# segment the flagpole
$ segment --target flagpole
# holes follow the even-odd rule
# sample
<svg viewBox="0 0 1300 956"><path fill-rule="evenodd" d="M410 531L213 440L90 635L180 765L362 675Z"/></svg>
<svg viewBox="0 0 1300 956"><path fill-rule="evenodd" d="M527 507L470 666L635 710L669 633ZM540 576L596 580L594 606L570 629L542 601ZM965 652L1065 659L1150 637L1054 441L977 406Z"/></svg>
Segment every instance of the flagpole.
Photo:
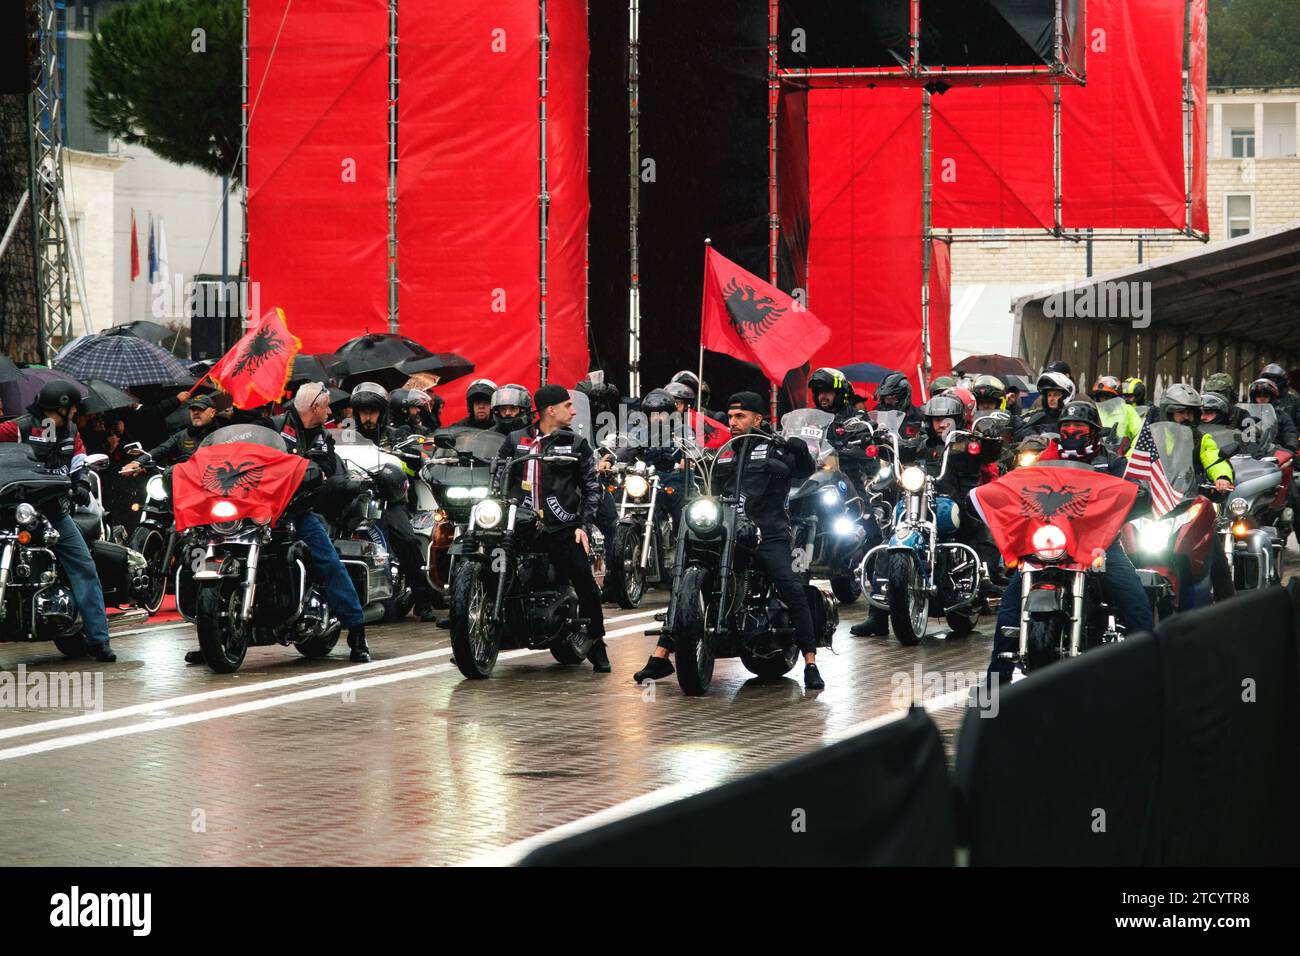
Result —
<svg viewBox="0 0 1300 956"><path fill-rule="evenodd" d="M703 333L703 322L701 325L699 358L697 379L696 398L697 424L699 416L702 415L703 371L704 352ZM704 241L705 247L705 280L707 283L708 269L708 253L711 246L711 238L706 237Z"/></svg>

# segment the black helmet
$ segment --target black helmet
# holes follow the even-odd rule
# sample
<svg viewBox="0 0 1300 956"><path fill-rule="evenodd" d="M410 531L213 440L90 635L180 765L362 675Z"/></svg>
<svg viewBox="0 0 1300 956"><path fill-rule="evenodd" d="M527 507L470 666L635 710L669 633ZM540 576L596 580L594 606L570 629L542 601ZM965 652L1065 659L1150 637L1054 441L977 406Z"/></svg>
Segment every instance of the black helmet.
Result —
<svg viewBox="0 0 1300 956"><path fill-rule="evenodd" d="M1264 367L1260 374L1260 378L1272 380L1275 383L1280 393L1288 382L1288 377L1286 371L1279 365L1275 363L1270 363Z"/></svg>
<svg viewBox="0 0 1300 956"><path fill-rule="evenodd" d="M1001 380L992 375L985 374L978 376L970 391L977 401L994 402L1001 402L1006 392L1005 387Z"/></svg>
<svg viewBox="0 0 1300 956"><path fill-rule="evenodd" d="M681 383L687 386L693 392L692 403L694 402L694 396L698 395L702 406L708 406L710 395L710 391L707 383L702 383L696 373L689 370L681 370L672 376L670 383Z"/></svg>
<svg viewBox="0 0 1300 956"><path fill-rule="evenodd" d="M472 382L469 386L466 393L466 403L467 411L472 414L474 401L486 401L490 402L493 394L497 390L497 385L489 379L481 378Z"/></svg>
<svg viewBox="0 0 1300 956"><path fill-rule="evenodd" d="M500 424L507 422L515 423L520 427L529 427L532 422L532 397L528 390L519 384L507 384L497 388L494 392L491 401L494 421ZM514 418L507 418L498 413L498 409L504 406L514 406L520 409L519 415Z"/></svg>
<svg viewBox="0 0 1300 956"><path fill-rule="evenodd" d="M1057 360L1049 363L1043 367L1043 373L1054 372L1063 374L1068 377L1073 377L1070 365L1064 361Z"/></svg>
<svg viewBox="0 0 1300 956"><path fill-rule="evenodd" d="M1096 453L1097 440L1102 427L1097 405L1088 399L1078 398L1066 402L1058 418L1058 428L1068 423L1081 423L1089 426L1086 434L1071 435L1061 434L1059 438L1059 445L1062 457L1068 459L1091 459Z"/></svg>
<svg viewBox="0 0 1300 956"><path fill-rule="evenodd" d="M951 394L933 396L922 408L922 414L927 418L953 418L959 425L965 420L967 408L959 397Z"/></svg>
<svg viewBox="0 0 1300 956"><path fill-rule="evenodd" d="M845 406L851 393L851 389L844 374L838 369L823 367L813 372L808 381L808 389L815 395L820 392L830 391L835 394L834 410L838 412Z"/></svg>
<svg viewBox="0 0 1300 956"><path fill-rule="evenodd" d="M912 391L909 379L903 373L894 371L887 374L876 389L875 395L877 408L890 408L905 411L912 405ZM886 401L891 402L887 406Z"/></svg>
<svg viewBox="0 0 1300 956"><path fill-rule="evenodd" d="M80 388L73 382L65 380L52 380L44 384L39 391L37 399L37 406L44 411L50 411L54 410L67 411L82 402Z"/></svg>
<svg viewBox="0 0 1300 956"><path fill-rule="evenodd" d="M1202 418L1207 413L1211 412L1215 413L1215 424L1223 423L1230 412L1231 406L1228 400L1219 392L1207 391L1202 394Z"/></svg>
<svg viewBox="0 0 1300 956"><path fill-rule="evenodd" d="M1080 399L1075 399L1066 403L1058 418L1058 425L1070 422L1084 422L1099 431L1103 427L1097 405L1091 401Z"/></svg>
<svg viewBox="0 0 1300 956"><path fill-rule="evenodd" d="M367 409L381 410L388 410L390 397L387 391L375 382L364 382L355 387L351 394L349 403L354 412Z"/></svg>
<svg viewBox="0 0 1300 956"><path fill-rule="evenodd" d="M695 401L695 393L687 384L680 382L671 382L661 390L667 394L675 401L680 401L684 402L688 405L694 405Z"/></svg>
<svg viewBox="0 0 1300 956"><path fill-rule="evenodd" d="M1251 402L1255 402L1258 395L1268 395L1270 404L1277 402L1279 395L1279 390L1277 385L1270 379L1262 377L1252 382L1248 392Z"/></svg>
<svg viewBox="0 0 1300 956"><path fill-rule="evenodd" d="M390 408L394 416L401 422L405 422L408 416L408 410L412 408L422 408L429 407L431 403L427 393L416 390L402 388L393 390L390 395Z"/></svg>
<svg viewBox="0 0 1300 956"><path fill-rule="evenodd" d="M380 467L378 471L374 473L374 484L380 498L390 502L403 500L406 496L408 484L408 479L400 466L392 462L387 462Z"/></svg>
<svg viewBox="0 0 1300 956"><path fill-rule="evenodd" d="M676 408L676 400L667 389L652 389L641 401L641 411L647 414L658 412L674 412Z"/></svg>

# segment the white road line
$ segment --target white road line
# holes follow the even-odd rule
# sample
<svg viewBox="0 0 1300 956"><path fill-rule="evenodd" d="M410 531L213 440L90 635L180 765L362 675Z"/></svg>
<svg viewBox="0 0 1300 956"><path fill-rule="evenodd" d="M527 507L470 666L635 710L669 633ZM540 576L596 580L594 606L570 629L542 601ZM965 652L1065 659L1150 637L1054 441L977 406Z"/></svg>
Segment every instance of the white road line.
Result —
<svg viewBox="0 0 1300 956"><path fill-rule="evenodd" d="M80 734L59 737L0 750L0 761L57 750L114 738L170 728L269 708L447 672L456 668L451 662L432 666L356 679L347 677L340 683L193 713L156 719L148 722L98 730ZM498 661L550 652L545 650L518 649L501 653ZM644 633L644 626L631 626L606 633L606 639ZM356 674L361 668L335 673ZM160 705L150 705L150 710L160 709ZM440 653L450 653L446 648Z"/></svg>
<svg viewBox="0 0 1300 956"><path fill-rule="evenodd" d="M450 647L443 648L342 668L333 668L293 676L262 681L155 701L141 703L121 708L54 719L0 730L0 740L131 717L162 710L169 710L201 703L334 678L340 674L356 675L450 655ZM609 618L606 623L611 624L650 616L658 612L658 608Z"/></svg>
<svg viewBox="0 0 1300 956"><path fill-rule="evenodd" d="M182 628L194 626L182 619L181 621L155 624L143 627L124 630L114 630L110 628L110 640L115 638Z"/></svg>
<svg viewBox="0 0 1300 956"><path fill-rule="evenodd" d="M689 782L666 786L619 803L583 818L558 826L480 855L461 865L471 867L504 866L515 865L537 848L557 841L702 792L712 786ZM829 736L828 743L834 743L875 729L903 718L908 711L904 709L873 717ZM964 702L969 696L969 690L960 690L925 701L924 707L928 713Z"/></svg>

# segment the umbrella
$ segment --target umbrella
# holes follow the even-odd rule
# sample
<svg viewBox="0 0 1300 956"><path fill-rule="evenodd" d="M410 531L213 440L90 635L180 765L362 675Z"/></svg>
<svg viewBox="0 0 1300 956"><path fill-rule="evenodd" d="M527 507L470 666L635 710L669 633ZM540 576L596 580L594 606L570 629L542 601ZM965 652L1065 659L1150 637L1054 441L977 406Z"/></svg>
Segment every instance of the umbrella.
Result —
<svg viewBox="0 0 1300 956"><path fill-rule="evenodd" d="M998 354L970 355L954 366L954 373L970 376L985 374L1001 377L1011 375L1034 376L1034 371L1023 358Z"/></svg>
<svg viewBox="0 0 1300 956"><path fill-rule="evenodd" d="M872 363L859 363L853 365L845 366L840 369L850 382L865 384L879 384L884 378L895 370Z"/></svg>
<svg viewBox="0 0 1300 956"><path fill-rule="evenodd" d="M21 378L21 371L12 360L4 356L0 356L0 383L15 382Z"/></svg>
<svg viewBox="0 0 1300 956"><path fill-rule="evenodd" d="M316 355L300 353L294 356L288 382L291 387L306 382L319 382L324 383L333 377L329 367L336 358L331 355Z"/></svg>
<svg viewBox="0 0 1300 956"><path fill-rule="evenodd" d="M179 333L168 329L160 324L146 320L136 320L122 324L112 326L101 333L105 335L131 335L145 340L161 347L168 348L166 342L175 341Z"/></svg>
<svg viewBox="0 0 1300 956"><path fill-rule="evenodd" d="M443 385L474 372L475 364L457 353L436 353L424 358L412 359L399 363L398 370L417 377L421 375L436 375L437 384Z"/></svg>
<svg viewBox="0 0 1300 956"><path fill-rule="evenodd" d="M35 400L42 386L50 381L72 381L77 384L84 399L88 394L87 388L68 375L56 370L45 368L18 369L20 377L15 381L0 383L0 405L3 409L3 415L10 417L21 415Z"/></svg>
<svg viewBox="0 0 1300 956"><path fill-rule="evenodd" d="M193 383L194 379L176 357L158 346L132 335L100 335L86 338L56 360L55 367L85 381L92 378L101 379L120 388L131 388L142 385Z"/></svg>
<svg viewBox="0 0 1300 956"><path fill-rule="evenodd" d="M133 407L138 403L136 399L112 385L99 379L91 379L84 384L88 394L80 410L86 413L103 413Z"/></svg>

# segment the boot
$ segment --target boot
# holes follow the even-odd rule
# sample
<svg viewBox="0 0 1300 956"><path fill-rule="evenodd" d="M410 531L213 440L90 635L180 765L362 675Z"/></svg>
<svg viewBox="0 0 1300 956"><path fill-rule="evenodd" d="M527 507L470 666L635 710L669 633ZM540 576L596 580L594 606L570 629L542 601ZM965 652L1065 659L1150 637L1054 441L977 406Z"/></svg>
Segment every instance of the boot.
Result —
<svg viewBox="0 0 1300 956"><path fill-rule="evenodd" d="M815 663L810 663L805 665L804 679L805 688L809 690L821 690L825 688L825 683Z"/></svg>
<svg viewBox="0 0 1300 956"><path fill-rule="evenodd" d="M887 636L889 632L889 621L888 614L881 610L872 608L866 619L850 628L850 634L854 636Z"/></svg>
<svg viewBox="0 0 1300 956"><path fill-rule="evenodd" d="M191 665L206 663L202 651L196 649L186 653L184 657L185 663Z"/></svg>
<svg viewBox="0 0 1300 956"><path fill-rule="evenodd" d="M428 623L433 623L437 620L433 605L432 595L427 591L422 591L417 594L414 609L414 614L420 621Z"/></svg>
<svg viewBox="0 0 1300 956"><path fill-rule="evenodd" d="M603 637L595 640L592 644L587 656L588 661L592 664L595 673L610 673L611 667L606 647Z"/></svg>
<svg viewBox="0 0 1300 956"><path fill-rule="evenodd" d="M667 677L674 673L675 669L669 658L650 656L646 667L634 674L634 680L637 684L648 680L659 680Z"/></svg>
<svg viewBox="0 0 1300 956"><path fill-rule="evenodd" d="M365 634L365 626L362 624L350 629L347 638L347 643L351 649L350 660L356 663L367 663L371 660Z"/></svg>
<svg viewBox="0 0 1300 956"><path fill-rule="evenodd" d="M111 663L117 660L116 654L111 648L107 640L101 645L93 647L89 650L90 655L95 661L103 663Z"/></svg>

